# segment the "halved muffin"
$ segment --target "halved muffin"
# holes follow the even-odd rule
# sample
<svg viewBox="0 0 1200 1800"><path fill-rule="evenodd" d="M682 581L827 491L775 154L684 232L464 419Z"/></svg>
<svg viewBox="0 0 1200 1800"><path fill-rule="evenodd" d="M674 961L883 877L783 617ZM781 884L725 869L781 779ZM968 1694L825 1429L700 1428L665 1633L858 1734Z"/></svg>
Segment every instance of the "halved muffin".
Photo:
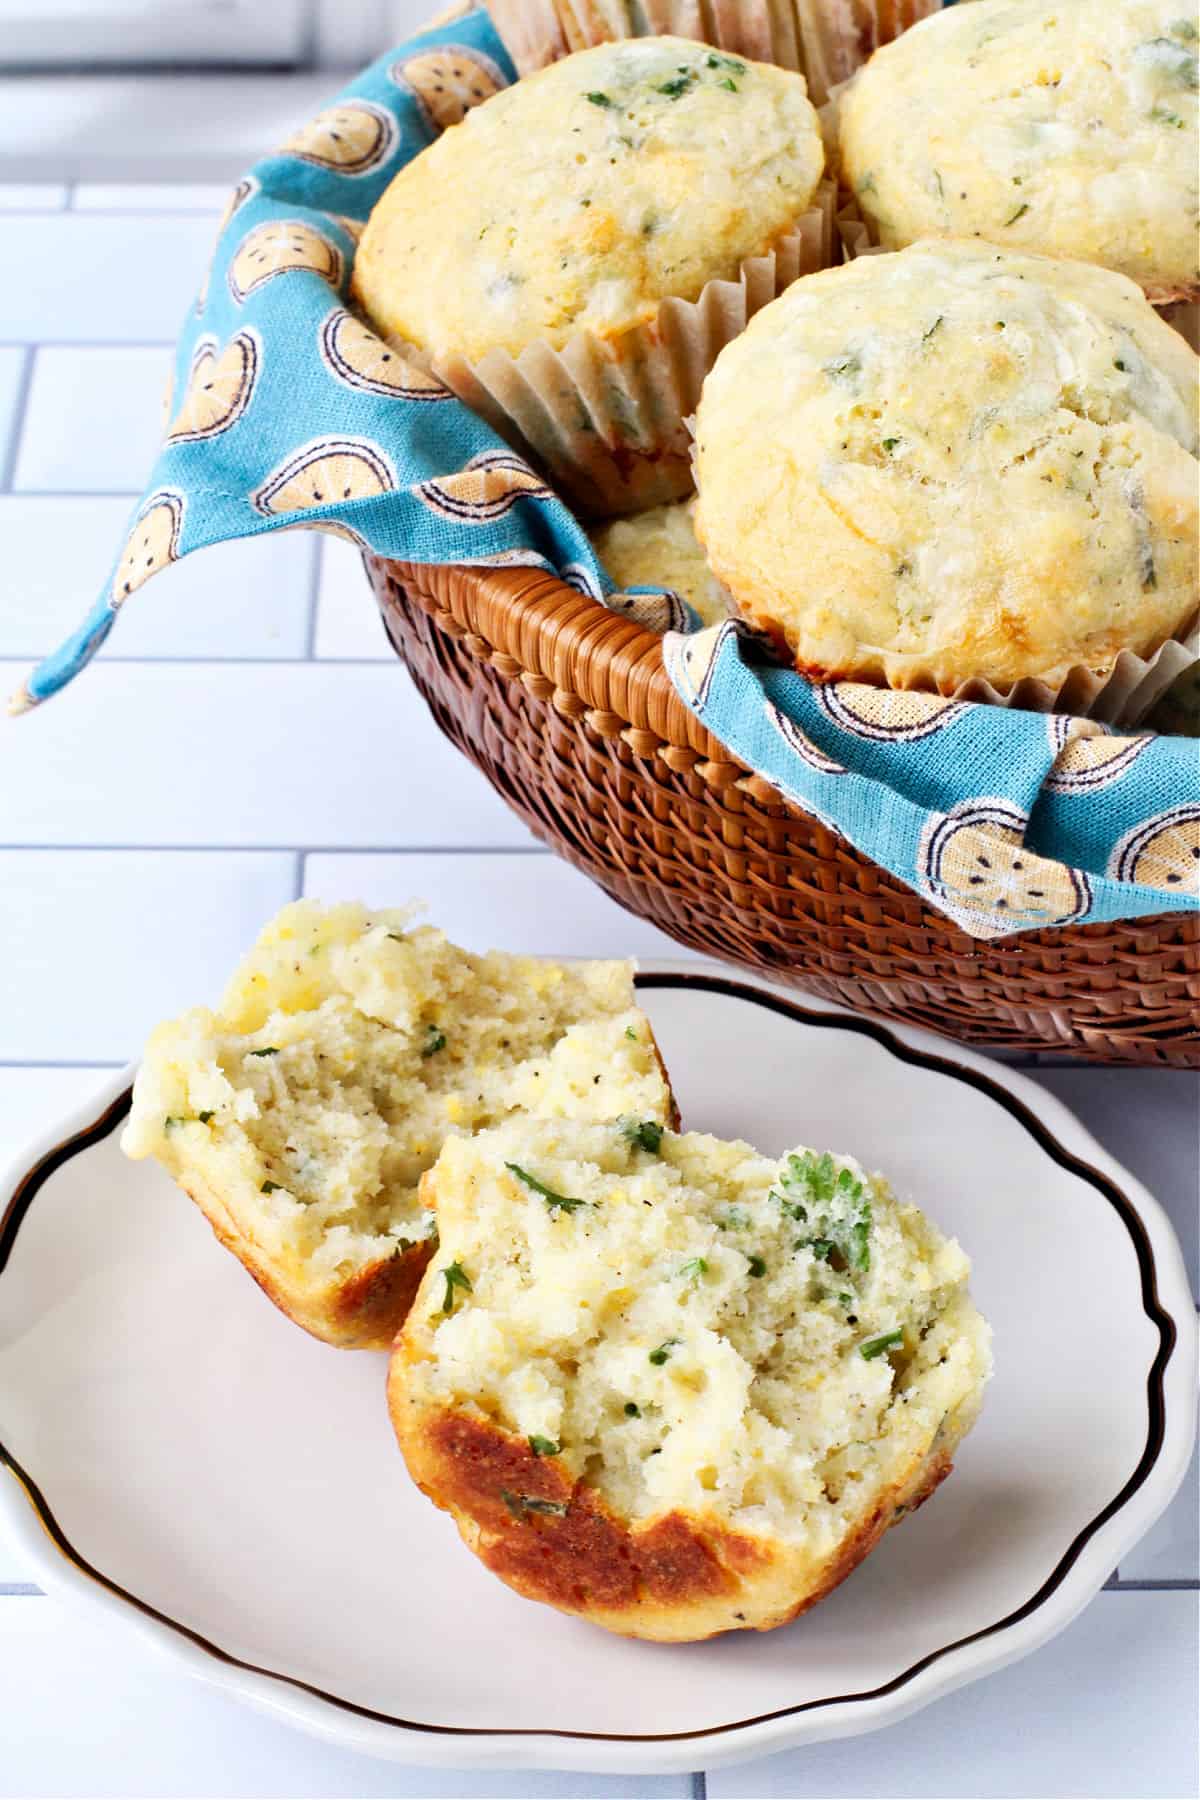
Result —
<svg viewBox="0 0 1200 1800"><path fill-rule="evenodd" d="M147 1045L121 1147L133 1158L155 1156L205 1212L215 1232L286 1314L318 1338L348 1348L387 1348L401 1322L437 1242L436 1220L419 1195L419 1182L449 1136L486 1127L526 1108L556 1115L606 1119L630 1108L663 1125L677 1116L649 1022L635 1003L631 963L558 964L524 956L466 953L430 927L411 928L408 913L297 902L269 924L235 975L216 1013L199 1007L157 1028Z"/></svg>
<svg viewBox="0 0 1200 1800"><path fill-rule="evenodd" d="M741 1143L673 1133L633 1114L610 1124L516 1119L470 1140L449 1141L422 1188L439 1221L440 1244L392 1354L389 1410L411 1474L487 1566L517 1591L625 1635L674 1641L782 1624L826 1595L949 1473L955 1446L975 1419L990 1366L989 1330L969 1299L964 1252L851 1158L798 1150L776 1161Z"/></svg>

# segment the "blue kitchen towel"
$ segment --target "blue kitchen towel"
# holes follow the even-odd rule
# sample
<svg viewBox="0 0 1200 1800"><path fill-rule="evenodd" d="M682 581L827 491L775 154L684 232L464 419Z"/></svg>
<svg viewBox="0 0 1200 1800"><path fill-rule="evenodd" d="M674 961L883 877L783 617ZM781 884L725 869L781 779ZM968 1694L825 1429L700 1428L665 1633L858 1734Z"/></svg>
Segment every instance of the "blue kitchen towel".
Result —
<svg viewBox="0 0 1200 1800"><path fill-rule="evenodd" d="M517 453L431 376L373 335L344 305L359 230L396 171L474 105L516 77L487 13L476 9L421 35L374 63L277 152L258 163L231 196L209 270L180 336L164 443L103 593L77 633L38 665L14 703L22 711L60 690L99 649L129 596L165 565L208 544L290 528L323 528L381 555L413 562L545 566L588 595L670 633L664 659L679 694L734 755L980 938L1064 923L1200 909L1200 744L1182 737L1116 737L1090 722L839 683L820 686L772 664L751 634L731 622L706 630L669 591L616 594L581 525Z"/></svg>

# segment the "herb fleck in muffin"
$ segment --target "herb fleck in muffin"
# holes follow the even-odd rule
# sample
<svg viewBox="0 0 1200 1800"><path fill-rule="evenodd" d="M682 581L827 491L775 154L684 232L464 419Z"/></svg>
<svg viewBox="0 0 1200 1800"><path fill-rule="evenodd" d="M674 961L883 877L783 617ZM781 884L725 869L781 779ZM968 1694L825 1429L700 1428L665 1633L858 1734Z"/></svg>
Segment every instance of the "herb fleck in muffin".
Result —
<svg viewBox="0 0 1200 1800"><path fill-rule="evenodd" d="M409 164L387 190L368 222L354 265L354 295L378 331L410 353L420 354L464 397L529 442L552 474L569 483L572 469L593 477L599 452L628 475L621 510L687 492L688 476L683 417L726 329L723 318L690 326L664 302L694 302L713 279L738 280L743 264L791 243L778 279L796 274L795 233L812 206L823 169L822 138L801 77L674 39L646 39L601 47L563 60L486 101ZM538 385L540 402L514 420L506 410L524 375ZM666 348L689 328L691 353L686 374ZM769 274L754 299L770 298L776 283Z"/></svg>
<svg viewBox="0 0 1200 1800"><path fill-rule="evenodd" d="M301 902L288 907L268 926L233 978L216 1014L200 1007L156 1029L147 1046L121 1147L135 1159L153 1155L201 1207L216 1233L287 1315L318 1337L348 1348L388 1348L436 1245L436 1223L417 1190L447 1136L490 1126L523 1107L607 1118L628 1108L663 1125L676 1116L649 1022L635 1004L630 963L598 962L558 965L529 957L463 952L430 927L411 929L405 913Z"/></svg>
<svg viewBox="0 0 1200 1800"><path fill-rule="evenodd" d="M945 10L878 52L839 100L841 167L883 247L900 248L924 236L981 236L1008 246L1099 263L1130 276L1156 301L1200 294L1198 242L1197 29L1195 9L1175 0L983 0Z"/></svg>
<svg viewBox="0 0 1200 1800"><path fill-rule="evenodd" d="M970 1301L964 1252L850 1158L798 1150L778 1161L749 1147L629 1118L602 1125L528 1120L447 1145L423 1190L439 1219L440 1244L392 1357L388 1404L410 1472L434 1501L451 1512L468 1547L516 1591L619 1633L669 1642L785 1623L829 1593L949 1473L956 1446L976 1418L990 1367L989 1330Z"/></svg>
<svg viewBox="0 0 1200 1800"><path fill-rule="evenodd" d="M638 587L662 587L675 592L691 605L706 625L717 623L732 611L729 595L713 574L694 532L695 499L660 507L598 527L590 534L598 557L622 590Z"/></svg>
<svg viewBox="0 0 1200 1800"><path fill-rule="evenodd" d="M1185 625L1197 606L1197 357L1124 276L1080 263L1008 253L977 241L930 240L895 254L869 256L799 281L723 352L706 382L697 420L698 536L741 611L776 637L808 673L951 691L975 676L1006 689L1027 676L1057 687L1074 667L1107 671L1123 648L1146 657Z"/></svg>

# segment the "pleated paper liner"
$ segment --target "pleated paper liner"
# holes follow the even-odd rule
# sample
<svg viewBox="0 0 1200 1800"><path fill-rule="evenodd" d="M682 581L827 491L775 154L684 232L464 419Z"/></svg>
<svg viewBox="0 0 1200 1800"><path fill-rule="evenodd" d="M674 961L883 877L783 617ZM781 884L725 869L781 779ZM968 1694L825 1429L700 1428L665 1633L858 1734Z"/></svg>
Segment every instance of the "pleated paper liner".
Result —
<svg viewBox="0 0 1200 1800"><path fill-rule="evenodd" d="M626 38L653 35L672 35L707 43L727 53L803 72L814 104L821 105L832 87L848 79L879 47L940 7L943 0L487 0L489 12L521 73L527 73L578 50Z"/></svg>
<svg viewBox="0 0 1200 1800"><path fill-rule="evenodd" d="M767 253L745 260L736 279L709 281L696 300L664 299L651 320L610 340L580 332L560 349L536 343L514 357L496 348L474 363L463 357L433 359L433 372L514 447L532 456L553 486L583 517L605 518L682 498L692 491L690 443L685 421L698 404L701 385L721 349L744 329L749 319L800 275L828 266L834 256L834 189L823 182L812 206Z"/></svg>

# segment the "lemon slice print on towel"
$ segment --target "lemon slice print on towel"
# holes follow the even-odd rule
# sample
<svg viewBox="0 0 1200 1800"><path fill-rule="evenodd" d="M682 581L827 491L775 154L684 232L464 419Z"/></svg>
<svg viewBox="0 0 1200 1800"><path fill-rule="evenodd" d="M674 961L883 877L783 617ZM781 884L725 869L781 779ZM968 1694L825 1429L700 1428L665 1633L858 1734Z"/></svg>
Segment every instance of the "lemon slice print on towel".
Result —
<svg viewBox="0 0 1200 1800"><path fill-rule="evenodd" d="M1132 737L1113 736L1094 721L1051 715L1049 725L1050 744L1057 752L1055 762L1045 782L1046 791L1061 794L1084 794L1101 789L1120 779L1152 743L1150 734Z"/></svg>
<svg viewBox="0 0 1200 1800"><path fill-rule="evenodd" d="M1188 803L1154 816L1125 836L1113 852L1109 872L1117 879L1161 890L1174 895L1200 899L1200 805Z"/></svg>
<svg viewBox="0 0 1200 1800"><path fill-rule="evenodd" d="M173 490L161 489L150 495L140 510L123 547L111 587L111 603L115 608L155 573L176 560L179 554L179 537L184 511L183 495Z"/></svg>
<svg viewBox="0 0 1200 1800"><path fill-rule="evenodd" d="M440 131L461 122L468 111L508 85L504 74L490 58L468 46L449 45L420 53L393 64L389 70L389 79L412 94L431 128Z"/></svg>
<svg viewBox="0 0 1200 1800"><path fill-rule="evenodd" d="M207 302L214 260L219 249L226 229L234 216L259 190L260 184L254 176L247 176L238 182L228 199L219 220L215 243L196 300L195 309L198 314L203 313Z"/></svg>
<svg viewBox="0 0 1200 1800"><path fill-rule="evenodd" d="M250 497L254 507L263 516L274 516L373 497L396 488L396 478L389 460L378 446L364 439L326 437L315 440L293 452Z"/></svg>
<svg viewBox="0 0 1200 1800"><path fill-rule="evenodd" d="M395 118L387 109L367 100L353 98L325 108L310 122L293 133L280 147L280 152L344 175L359 176L375 170L393 154L400 138Z"/></svg>
<svg viewBox="0 0 1200 1800"><path fill-rule="evenodd" d="M764 711L768 721L787 746L807 764L822 773L840 775L848 773L846 767L821 750L796 723L767 699L764 703Z"/></svg>
<svg viewBox="0 0 1200 1800"><path fill-rule="evenodd" d="M422 483L413 490L415 497L429 509L457 521L469 524L483 524L503 516L520 498L552 498L551 491L526 463L512 451L490 451L475 457L457 474Z"/></svg>
<svg viewBox="0 0 1200 1800"><path fill-rule="evenodd" d="M252 293L272 278L296 271L317 273L336 287L341 285L344 265L341 251L311 225L299 220L275 220L259 225L250 231L239 247L229 267L228 284L234 300L240 305Z"/></svg>
<svg viewBox="0 0 1200 1800"><path fill-rule="evenodd" d="M813 697L835 724L859 737L875 741L898 743L918 740L945 729L967 710L962 703L920 691L877 688L853 681L813 685Z"/></svg>
<svg viewBox="0 0 1200 1800"><path fill-rule="evenodd" d="M207 337L199 341L193 356L191 370L183 401L165 439L168 444L201 441L228 431L243 415L250 403L259 372L261 347L258 334L243 328L220 350L215 339Z"/></svg>
<svg viewBox="0 0 1200 1800"><path fill-rule="evenodd" d="M336 378L350 386L373 394L422 402L436 402L454 399L453 395L437 378L403 356L346 310L338 307L325 318L320 331L320 351L324 364Z"/></svg>
<svg viewBox="0 0 1200 1800"><path fill-rule="evenodd" d="M1083 873L1035 854L1024 846L1025 816L1003 797L967 802L946 815L935 817L924 831L918 855L918 869L928 895L972 936L989 937L1039 925L1060 925L1083 916L1091 904L1091 887Z"/></svg>
<svg viewBox="0 0 1200 1800"><path fill-rule="evenodd" d="M730 636L736 634L736 626L733 621L726 620L717 625L686 636L670 638L664 648L664 658L671 676L696 708L702 709L707 701L720 654Z"/></svg>

